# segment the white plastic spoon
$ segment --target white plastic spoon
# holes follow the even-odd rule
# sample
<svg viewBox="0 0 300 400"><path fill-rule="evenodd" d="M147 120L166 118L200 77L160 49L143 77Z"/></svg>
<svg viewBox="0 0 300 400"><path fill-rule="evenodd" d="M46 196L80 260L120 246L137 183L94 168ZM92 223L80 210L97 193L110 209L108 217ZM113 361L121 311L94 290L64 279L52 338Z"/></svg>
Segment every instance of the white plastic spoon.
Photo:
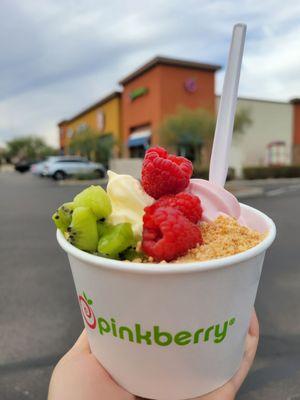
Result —
<svg viewBox="0 0 300 400"><path fill-rule="evenodd" d="M209 181L201 179L192 179L188 188L189 192L199 197L203 205L203 213L202 218L206 221L214 221L219 215L224 214L228 215L241 221L241 209L238 200L230 193L224 189L224 186L227 174L229 153L232 137L234 118L236 107L238 86L246 31L246 25L242 24L234 25L227 67L225 75L222 94L219 109L210 164Z"/></svg>
<svg viewBox="0 0 300 400"><path fill-rule="evenodd" d="M219 107L213 145L210 163L209 177L209 181L214 184L219 185L223 187L225 183L228 170L229 151L231 145L238 90L239 81L246 31L246 25L239 23L234 26L228 60Z"/></svg>

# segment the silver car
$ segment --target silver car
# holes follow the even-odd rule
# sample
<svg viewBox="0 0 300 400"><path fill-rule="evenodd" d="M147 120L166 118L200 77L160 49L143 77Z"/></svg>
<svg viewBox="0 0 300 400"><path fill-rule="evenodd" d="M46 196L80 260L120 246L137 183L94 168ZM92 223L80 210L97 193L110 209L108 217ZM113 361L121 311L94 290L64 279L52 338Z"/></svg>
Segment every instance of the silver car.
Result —
<svg viewBox="0 0 300 400"><path fill-rule="evenodd" d="M92 162L85 158L77 156L52 156L47 159L44 163L42 174L44 176L51 177L56 180L62 180L69 176L75 175L86 174L94 173L98 178L104 177L106 173L105 167L101 164Z"/></svg>
<svg viewBox="0 0 300 400"><path fill-rule="evenodd" d="M42 162L38 162L31 165L30 170L30 171L33 175L42 176L44 167L45 161L40 161Z"/></svg>

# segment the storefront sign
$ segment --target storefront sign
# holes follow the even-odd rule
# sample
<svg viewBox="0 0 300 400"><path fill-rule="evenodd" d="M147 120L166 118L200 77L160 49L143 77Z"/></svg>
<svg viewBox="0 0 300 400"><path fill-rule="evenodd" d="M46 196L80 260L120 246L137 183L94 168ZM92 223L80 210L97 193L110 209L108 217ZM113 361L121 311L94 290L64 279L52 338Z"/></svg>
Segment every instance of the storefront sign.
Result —
<svg viewBox="0 0 300 400"><path fill-rule="evenodd" d="M148 88L146 87L140 87L138 88L133 90L129 95L129 96L131 100L132 101L133 101L139 97L140 97L148 93Z"/></svg>
<svg viewBox="0 0 300 400"><path fill-rule="evenodd" d="M184 85L186 91L190 93L192 93L196 92L197 88L197 83L195 78L189 78L185 80Z"/></svg>

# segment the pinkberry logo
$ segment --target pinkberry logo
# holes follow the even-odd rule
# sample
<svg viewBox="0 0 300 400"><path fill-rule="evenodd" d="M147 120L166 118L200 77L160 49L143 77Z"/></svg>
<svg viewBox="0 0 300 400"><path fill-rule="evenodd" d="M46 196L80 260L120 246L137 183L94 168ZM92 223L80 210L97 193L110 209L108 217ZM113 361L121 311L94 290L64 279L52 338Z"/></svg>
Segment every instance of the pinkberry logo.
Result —
<svg viewBox="0 0 300 400"><path fill-rule="evenodd" d="M158 325L144 329L141 323L135 323L130 326L118 323L115 318L104 318L102 315L96 318L91 307L93 301L87 297L83 291L83 296L79 295L79 301L83 318L90 329L95 329L98 325L98 331L101 336L106 335L110 335L120 340L132 342L138 344L164 346L175 345L179 346L196 345L201 345L209 342L217 345L223 342L234 327L237 319L233 317L221 322L208 326L198 326L192 331L188 329L183 329L177 332L171 332L162 328Z"/></svg>
<svg viewBox="0 0 300 400"><path fill-rule="evenodd" d="M91 306L94 302L86 296L85 292L83 292L83 296L79 295L78 297L81 310L84 319L86 323L91 329L95 329L96 327L96 318L92 309Z"/></svg>

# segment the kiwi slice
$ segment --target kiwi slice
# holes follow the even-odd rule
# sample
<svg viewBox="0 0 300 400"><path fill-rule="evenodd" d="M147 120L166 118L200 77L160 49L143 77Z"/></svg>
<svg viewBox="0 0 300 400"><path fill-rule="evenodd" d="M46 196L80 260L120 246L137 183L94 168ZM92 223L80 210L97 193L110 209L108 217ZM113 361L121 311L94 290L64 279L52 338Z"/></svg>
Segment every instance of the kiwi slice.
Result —
<svg viewBox="0 0 300 400"><path fill-rule="evenodd" d="M74 203L72 202L67 202L69 203L65 203L61 206L58 209L52 216L52 220L53 220L57 228L64 232L66 231L70 224L72 219L72 215L74 208Z"/></svg>
<svg viewBox="0 0 300 400"><path fill-rule="evenodd" d="M92 185L81 192L77 195L76 195L74 199L74 203L75 207L89 207L95 215L96 215L97 219L105 218L111 213L112 209L110 200L107 194L103 188L99 186Z"/></svg>
<svg viewBox="0 0 300 400"><path fill-rule="evenodd" d="M127 260L132 261L135 259L139 259L143 260L145 257L145 255L141 252L135 251L137 250L133 247L130 247L128 248L120 254L120 259L123 260Z"/></svg>
<svg viewBox="0 0 300 400"><path fill-rule="evenodd" d="M119 258L119 254L121 253L129 247L135 245L135 240L131 225L130 223L123 223L113 226L109 226L100 238L98 245L98 252L106 256L113 258Z"/></svg>
<svg viewBox="0 0 300 400"><path fill-rule="evenodd" d="M95 252L97 248L98 242L98 234L96 218L92 211L86 207L76 207L73 212L71 224L67 230L69 234L68 239L71 244L82 250L91 252Z"/></svg>
<svg viewBox="0 0 300 400"><path fill-rule="evenodd" d="M113 226L104 221L97 221L97 225L98 235L99 238L103 236L104 234L108 233L108 232Z"/></svg>

